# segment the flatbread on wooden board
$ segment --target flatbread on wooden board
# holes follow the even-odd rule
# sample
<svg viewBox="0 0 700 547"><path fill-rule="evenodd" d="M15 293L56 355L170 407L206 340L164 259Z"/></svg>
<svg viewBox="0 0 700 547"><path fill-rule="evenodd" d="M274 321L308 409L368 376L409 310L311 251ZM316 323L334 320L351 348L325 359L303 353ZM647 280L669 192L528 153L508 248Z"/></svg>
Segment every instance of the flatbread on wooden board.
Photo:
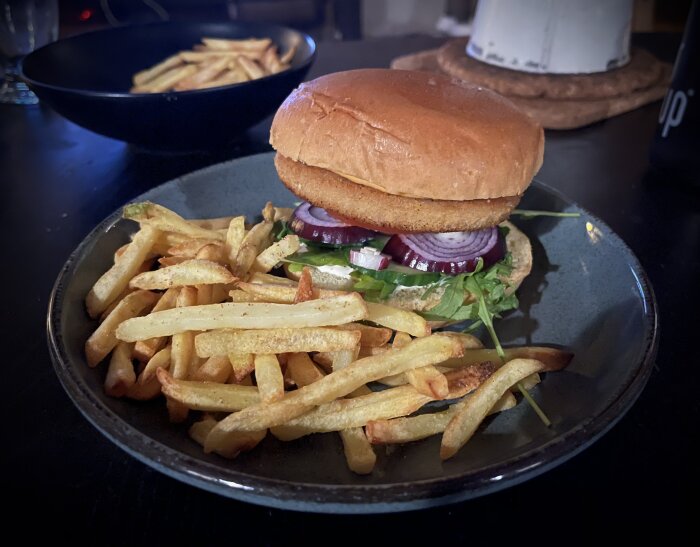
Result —
<svg viewBox="0 0 700 547"><path fill-rule="evenodd" d="M671 66L666 63L660 63L661 69L656 81L645 89L641 89L616 97L595 100L577 99L524 98L502 93L519 107L541 123L546 129L572 129L585 126L598 121L619 115L660 99L665 95L670 82ZM444 73L439 64L437 58L439 49L433 49L399 57L392 61L390 68L408 70L419 70Z"/></svg>
<svg viewBox="0 0 700 547"><path fill-rule="evenodd" d="M638 48L632 48L630 62L622 67L599 73L585 74L536 74L507 69L485 63L468 56L465 52L468 39L461 38L448 41L438 51L437 60L443 72L477 85L481 85L508 96L519 96L529 98L570 99L600 99L624 95L649 87L659 80L664 65L648 52Z"/></svg>

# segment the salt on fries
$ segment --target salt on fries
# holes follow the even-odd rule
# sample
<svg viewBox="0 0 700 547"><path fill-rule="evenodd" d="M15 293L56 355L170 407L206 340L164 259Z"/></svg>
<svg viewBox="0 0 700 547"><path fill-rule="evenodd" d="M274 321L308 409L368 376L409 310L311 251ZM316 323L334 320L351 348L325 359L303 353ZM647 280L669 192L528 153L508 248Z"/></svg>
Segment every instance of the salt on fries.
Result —
<svg viewBox="0 0 700 547"><path fill-rule="evenodd" d="M183 422L192 410L203 414L189 428L190 437L209 451L231 458L258 445L269 432L286 442L312 433L339 432L349 469L361 474L371 473L376 463L375 445L409 442L442 433L441 458L450 458L465 444L487 415L516 405L516 384L529 390L540 381L540 373L563 369L573 357L569 352L543 347L507 348L504 359L471 335L447 332L433 333L427 321L416 313L365 300L359 293L315 288L308 271L302 272L299 283L273 273L301 244L294 234L274 242L274 222L288 218L292 211L267 204L257 225L246 225L244 216L188 220L161 205L145 202L126 206L123 216L139 224L130 242L115 252L114 265L99 278L86 297L87 312L100 323L85 344L86 361L92 367L106 361L104 389L111 396L143 400L164 396L171 422ZM262 64L271 44L262 40L231 45L229 40L207 39L196 54L250 52ZM141 84L178 68L181 61L172 57L140 78ZM434 411L414 415L430 402Z"/></svg>
<svg viewBox="0 0 700 547"><path fill-rule="evenodd" d="M171 56L151 67L135 74L132 79L131 93L156 93L168 91L183 91L209 88L233 84L261 78L288 69L298 48L297 42L281 55L270 38L238 40L205 37L189 51L183 51Z"/></svg>

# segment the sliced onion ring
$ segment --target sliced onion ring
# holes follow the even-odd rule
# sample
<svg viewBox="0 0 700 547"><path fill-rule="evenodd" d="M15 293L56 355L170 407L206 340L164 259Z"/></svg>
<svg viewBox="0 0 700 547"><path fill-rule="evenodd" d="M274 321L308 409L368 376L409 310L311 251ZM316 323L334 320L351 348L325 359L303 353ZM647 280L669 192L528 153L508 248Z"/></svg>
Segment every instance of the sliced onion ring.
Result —
<svg viewBox="0 0 700 547"><path fill-rule="evenodd" d="M382 253L375 249L370 247L364 247L361 249L351 249L349 255L350 263L363 268L374 270L381 270L387 268L391 259L389 255Z"/></svg>
<svg viewBox="0 0 700 547"><path fill-rule="evenodd" d="M425 272L437 272L449 274L456 274L474 271L481 257L484 262L484 267L488 267L504 257L505 253L505 243L497 227L492 227L481 230L466 232L399 234L392 236L383 250L397 262L403 265Z"/></svg>
<svg viewBox="0 0 700 547"><path fill-rule="evenodd" d="M290 227L296 234L305 239L328 244L338 245L362 243L377 236L376 232L363 228L358 227L339 221L333 217L324 209L314 206L307 202L303 202L295 209L290 222Z"/></svg>

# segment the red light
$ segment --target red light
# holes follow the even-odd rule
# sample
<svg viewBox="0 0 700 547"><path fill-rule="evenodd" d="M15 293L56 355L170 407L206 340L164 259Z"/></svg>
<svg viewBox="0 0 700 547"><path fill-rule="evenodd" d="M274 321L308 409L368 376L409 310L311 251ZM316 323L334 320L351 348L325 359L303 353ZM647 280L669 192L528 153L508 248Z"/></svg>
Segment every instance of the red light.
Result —
<svg viewBox="0 0 700 547"><path fill-rule="evenodd" d="M85 9L81 11L79 15L79 19L82 21L86 21L90 19L93 15L93 10L91 9Z"/></svg>

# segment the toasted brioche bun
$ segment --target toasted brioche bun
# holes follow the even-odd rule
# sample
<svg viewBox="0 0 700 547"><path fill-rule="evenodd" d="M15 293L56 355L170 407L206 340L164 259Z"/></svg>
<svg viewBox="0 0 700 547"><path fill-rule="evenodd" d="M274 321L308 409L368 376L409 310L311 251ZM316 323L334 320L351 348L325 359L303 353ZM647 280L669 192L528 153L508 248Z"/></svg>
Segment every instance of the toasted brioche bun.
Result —
<svg viewBox="0 0 700 547"><path fill-rule="evenodd" d="M508 284L508 294L514 292L529 274L532 267L532 250L530 242L525 234L508 221L502 224L508 227L509 231L506 237L506 249L511 253L513 269L510 275L504 282ZM430 293L426 299L421 299L427 287L423 286L403 288L392 293L386 301L387 304L413 311L428 311L438 304L444 293L444 288L440 287ZM311 275L314 286L325 289L340 290L352 290L353 283L351 279L320 271L311 266ZM287 274L290 278L298 280L301 275L287 270Z"/></svg>
<svg viewBox="0 0 700 547"><path fill-rule="evenodd" d="M452 201L491 200L510 197L515 204L542 163L544 140L542 128L508 100L486 89L444 76L425 72L382 69L363 69L330 74L301 85L284 101L274 117L269 142L285 158L303 165L327 170L355 183L394 196L432 200ZM322 192L302 188L304 180L296 180L295 191L318 198ZM356 211L344 213L342 203L333 210L347 218L356 218Z"/></svg>

